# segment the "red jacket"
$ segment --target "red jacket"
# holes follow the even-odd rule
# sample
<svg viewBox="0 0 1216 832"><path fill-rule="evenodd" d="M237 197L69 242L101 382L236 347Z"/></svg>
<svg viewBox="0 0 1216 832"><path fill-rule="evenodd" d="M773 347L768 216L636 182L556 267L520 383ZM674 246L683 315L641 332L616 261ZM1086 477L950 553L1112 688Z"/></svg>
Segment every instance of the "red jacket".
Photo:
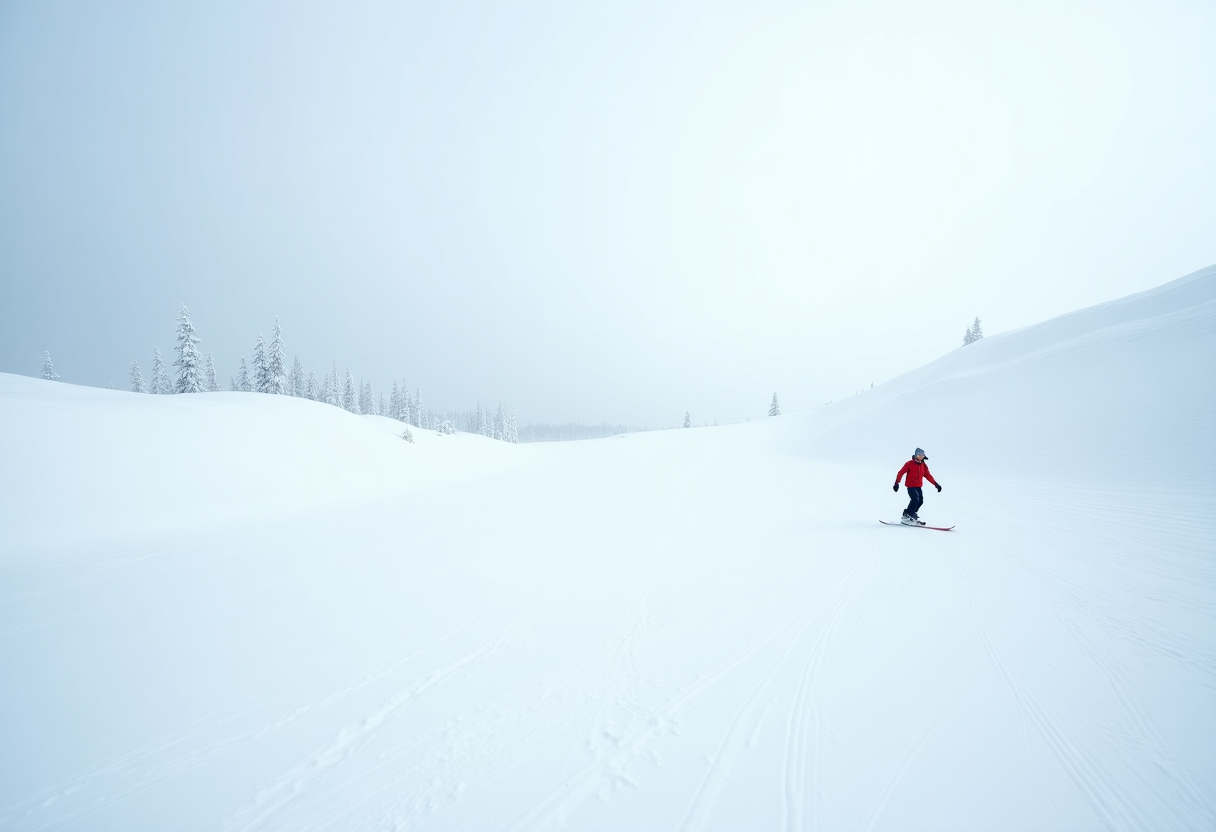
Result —
<svg viewBox="0 0 1216 832"><path fill-rule="evenodd" d="M937 484L930 472L929 468L925 462L918 462L913 458L904 464L897 474L895 482L897 486L906 473L906 486L910 488L915 487L922 487L923 483L922 478L927 480L936 486Z"/></svg>

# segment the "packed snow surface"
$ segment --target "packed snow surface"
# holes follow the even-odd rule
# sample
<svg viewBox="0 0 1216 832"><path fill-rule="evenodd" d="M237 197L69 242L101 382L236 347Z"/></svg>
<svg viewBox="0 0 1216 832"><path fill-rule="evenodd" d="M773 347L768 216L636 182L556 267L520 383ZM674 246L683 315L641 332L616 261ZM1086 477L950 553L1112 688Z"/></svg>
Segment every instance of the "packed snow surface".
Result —
<svg viewBox="0 0 1216 832"><path fill-rule="evenodd" d="M152 397L0 375L0 828L7 830L471 830L1216 829L1216 268L1154 290L960 348L928 366L830 407L728 427L669 431L586 442L524 446L418 430L404 443L398 423L287 397L234 393ZM928 490L922 516L954 532L888 527L908 498L891 493L895 473L919 444L945 491Z"/></svg>

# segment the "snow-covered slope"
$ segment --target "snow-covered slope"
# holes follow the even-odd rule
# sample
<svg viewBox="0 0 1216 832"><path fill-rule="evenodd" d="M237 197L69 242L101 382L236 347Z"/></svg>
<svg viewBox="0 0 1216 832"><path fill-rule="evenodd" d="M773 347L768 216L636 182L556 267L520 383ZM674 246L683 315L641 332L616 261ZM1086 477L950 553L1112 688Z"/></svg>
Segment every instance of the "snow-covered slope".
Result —
<svg viewBox="0 0 1216 832"><path fill-rule="evenodd" d="M1198 487L1209 482L1216 467L1216 442L1212 442L1216 381L1216 266L1208 268L1154 289L959 348L927 366L815 414L800 443L808 455L853 461L867 459L888 466L891 454L907 453L909 440L931 451L932 462L958 471L1028 482L1042 478L1050 482Z"/></svg>
<svg viewBox="0 0 1216 832"><path fill-rule="evenodd" d="M474 435L440 436L431 431L414 431L414 444L401 440L402 425L382 417L355 417L339 409L289 397L268 398L254 393L212 393L184 396L144 396L5 375L0 386L0 448L8 472L0 481L0 522L15 548L37 550L71 540L137 536L216 527L372 500L392 499L490 471L504 462L504 445Z"/></svg>
<svg viewBox="0 0 1216 832"><path fill-rule="evenodd" d="M398 438L395 423L283 397L229 394L153 398L0 375L0 829L103 829L1213 829L1216 814L1216 503L1204 477L1214 460L1216 269L1155 290L971 345L900 379L829 408L724 428L671 431L587 442L514 447L471 436ZM889 489L895 471L916 444L925 447L946 491L930 494L922 516L959 526L950 534L877 525L906 501Z"/></svg>

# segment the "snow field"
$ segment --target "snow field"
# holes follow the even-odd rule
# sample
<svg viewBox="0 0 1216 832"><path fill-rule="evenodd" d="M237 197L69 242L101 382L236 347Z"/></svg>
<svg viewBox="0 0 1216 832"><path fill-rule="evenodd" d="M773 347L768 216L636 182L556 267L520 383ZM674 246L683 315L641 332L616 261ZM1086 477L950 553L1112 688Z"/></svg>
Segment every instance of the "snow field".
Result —
<svg viewBox="0 0 1216 832"><path fill-rule="evenodd" d="M939 829L1210 829L1216 822L1216 502L1198 478L1213 454L1213 270L1157 290L963 348L922 369L833 407L730 427L644 434L587 442L526 447L417 430L410 446L390 421L284 397L224 393L160 398L0 376L0 667L0 828L11 829ZM895 470L920 443L945 491L927 490L924 518L959 524L953 533L885 527L907 500L890 492Z"/></svg>

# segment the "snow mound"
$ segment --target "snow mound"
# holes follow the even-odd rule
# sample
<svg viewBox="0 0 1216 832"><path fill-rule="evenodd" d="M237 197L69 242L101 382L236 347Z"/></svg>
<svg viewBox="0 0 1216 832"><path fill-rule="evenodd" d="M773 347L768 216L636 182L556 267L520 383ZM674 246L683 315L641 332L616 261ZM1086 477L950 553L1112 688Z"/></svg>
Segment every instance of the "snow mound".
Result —
<svg viewBox="0 0 1216 832"><path fill-rule="evenodd" d="M434 431L413 429L414 444L400 439L404 425L386 417L354 415L332 406L292 397L230 392L156 396L78 386L0 373L0 456L7 470L0 480L0 524L14 549L35 550L82 538L91 541L246 522L293 513L307 514L323 507L402 497L493 469L512 448L474 435L437 436Z"/></svg>

